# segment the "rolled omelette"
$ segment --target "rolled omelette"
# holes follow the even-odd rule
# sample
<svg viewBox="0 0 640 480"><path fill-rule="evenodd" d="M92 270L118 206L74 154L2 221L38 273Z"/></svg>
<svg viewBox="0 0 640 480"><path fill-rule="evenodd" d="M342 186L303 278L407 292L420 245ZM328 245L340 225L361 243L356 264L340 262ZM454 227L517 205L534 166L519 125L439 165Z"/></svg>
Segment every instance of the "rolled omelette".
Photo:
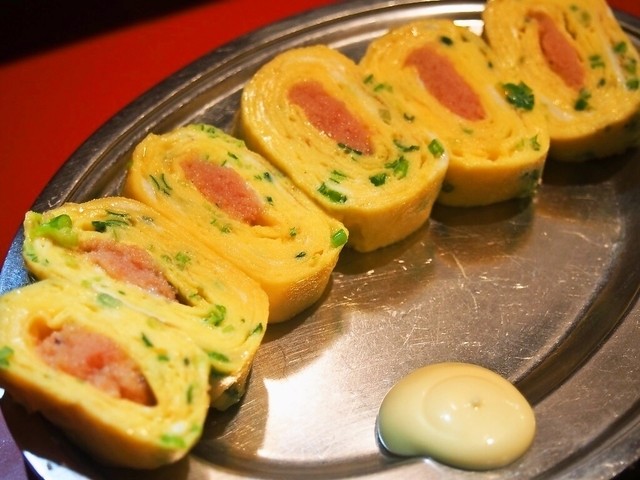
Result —
<svg viewBox="0 0 640 480"><path fill-rule="evenodd" d="M449 148L449 165L437 202L451 206L480 206L533 195L540 180L549 147L549 137L543 113L531 88L518 77L503 69L498 59L480 37L466 28L456 25L450 20L433 18L410 23L392 30L371 42L360 62L361 67L390 103L395 103L427 131L433 129Z"/></svg>
<svg viewBox="0 0 640 480"><path fill-rule="evenodd" d="M317 45L288 50L278 55L259 70L243 88L238 130L249 146L263 155L289 176L293 182L329 214L343 223L349 230L349 246L358 251L367 252L389 245L403 239L421 227L428 219L448 164L447 146L428 128L415 129L412 118L384 103L378 93L378 85L371 82L350 58L327 46Z"/></svg>
<svg viewBox="0 0 640 480"><path fill-rule="evenodd" d="M13 290L0 297L0 385L18 402L39 413L58 426L79 446L103 463L123 467L151 469L176 461L185 455L200 437L209 406L208 386L209 364L206 354L187 336L153 316L107 298L93 290L61 279L48 279Z"/></svg>
<svg viewBox="0 0 640 480"><path fill-rule="evenodd" d="M535 92L540 104L545 107L551 140L549 157L562 161L581 161L618 154L638 144L640 137L640 80L638 68L638 51L618 24L605 0L489 0L483 14L485 37L498 56L521 73L523 79Z"/></svg>
<svg viewBox="0 0 640 480"><path fill-rule="evenodd" d="M267 294L257 284L228 262L211 252L153 209L135 200L121 197L107 197L80 203L68 203L44 213L28 212L25 218L23 255L27 269L38 278L61 278L92 290L107 302L120 303L183 331L207 353L212 368L210 393L212 406L221 410L238 401L244 392L246 380L255 354L265 333L268 314Z"/></svg>
<svg viewBox="0 0 640 480"><path fill-rule="evenodd" d="M258 282L267 294L269 301L269 322L279 322L289 319L317 301L325 291L342 248L349 234L343 225L325 214L272 165L259 155L247 149L243 142L212 126L197 124L182 127L162 135L150 134L136 147L124 187L124 193L153 207L180 225L181 229L204 244Z"/></svg>

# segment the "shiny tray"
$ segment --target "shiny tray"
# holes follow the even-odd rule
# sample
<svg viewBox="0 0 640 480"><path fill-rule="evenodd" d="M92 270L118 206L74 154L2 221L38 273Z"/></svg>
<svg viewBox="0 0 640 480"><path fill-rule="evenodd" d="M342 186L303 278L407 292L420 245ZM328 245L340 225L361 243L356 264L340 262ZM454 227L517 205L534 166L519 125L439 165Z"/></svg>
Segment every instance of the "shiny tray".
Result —
<svg viewBox="0 0 640 480"><path fill-rule="evenodd" d="M244 400L223 414L211 411L201 440L188 458L174 465L145 473L100 467L64 439L60 432L36 415L29 415L6 394L0 403L10 429L29 464L42 478L55 480L82 477L113 479L354 478L493 479L530 478L603 479L612 477L640 458L640 308L637 303L640 280L640 152L634 151L621 156L584 164L547 163L541 188L533 200L514 201L483 208L458 209L435 206L430 222L403 242L366 255L344 250L324 297L315 306L286 324L271 325L257 356ZM296 46L319 43L330 45L357 59L369 41L393 27L417 18L444 17L480 32L483 2L435 1L355 1L336 4L276 23L223 46L165 80L115 116L80 147L36 200L35 210L118 193L132 149L148 132L164 132L188 122L207 122L231 131L242 87L260 65L278 53ZM534 406L539 429L532 447L522 458L506 468L484 472L463 471L442 465L427 458L405 459L384 454L376 441L375 420L383 396L396 381L419 366L442 361L472 362L489 368L512 380ZM16 235L0 275L0 292L29 282L20 257L21 234ZM620 13L618 18L637 46L640 42L640 20Z"/></svg>

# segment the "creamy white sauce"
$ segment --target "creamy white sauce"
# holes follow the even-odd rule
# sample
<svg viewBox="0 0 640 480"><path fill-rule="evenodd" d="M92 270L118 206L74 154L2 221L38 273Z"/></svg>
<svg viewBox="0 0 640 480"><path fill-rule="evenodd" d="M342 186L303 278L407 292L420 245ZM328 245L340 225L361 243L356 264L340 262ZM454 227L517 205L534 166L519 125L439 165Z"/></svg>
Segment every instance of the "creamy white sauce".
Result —
<svg viewBox="0 0 640 480"><path fill-rule="evenodd" d="M426 366L414 371L399 381L386 395L381 405L377 422L377 429L380 442L391 453L403 456L428 456L435 460L455 467L476 470L484 470L501 467L513 462L527 451L533 440L536 428L535 417L531 406L521 393L506 379L491 370L476 365L461 363L441 363Z"/></svg>

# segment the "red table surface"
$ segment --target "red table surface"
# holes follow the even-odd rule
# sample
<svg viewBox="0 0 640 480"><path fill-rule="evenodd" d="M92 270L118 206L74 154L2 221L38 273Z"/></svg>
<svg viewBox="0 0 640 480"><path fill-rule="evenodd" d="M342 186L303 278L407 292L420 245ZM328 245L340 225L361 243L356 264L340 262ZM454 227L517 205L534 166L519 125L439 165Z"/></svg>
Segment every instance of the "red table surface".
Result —
<svg viewBox="0 0 640 480"><path fill-rule="evenodd" d="M116 113L140 95L168 76L205 54L239 36L278 20L311 9L339 2L326 0L304 0L273 2L258 0L234 0L171 2L157 0L137 2L113 1L108 3L85 0L81 9L75 2L22 2L3 2L0 8L0 28L12 41L0 41L0 112L2 120L0 131L0 209L0 257L4 258L14 236L20 227L25 213L58 169L87 138ZM0 415L0 476L9 479L29 478L18 451ZM640 3L636 0L609 0L611 7L640 17ZM34 16L32 8L39 8L39 13Z"/></svg>

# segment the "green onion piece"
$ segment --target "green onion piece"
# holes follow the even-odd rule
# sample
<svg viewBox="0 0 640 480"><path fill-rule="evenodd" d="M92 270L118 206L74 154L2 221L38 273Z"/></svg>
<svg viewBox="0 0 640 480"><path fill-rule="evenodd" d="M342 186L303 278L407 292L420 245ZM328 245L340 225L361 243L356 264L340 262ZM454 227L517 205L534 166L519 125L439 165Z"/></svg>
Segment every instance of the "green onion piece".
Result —
<svg viewBox="0 0 640 480"><path fill-rule="evenodd" d="M164 173L162 173L157 178L152 175L150 177L156 189L160 191L166 195L171 195L172 187L168 184Z"/></svg>
<svg viewBox="0 0 640 480"><path fill-rule="evenodd" d="M186 400L187 404L192 404L193 400L193 395L194 385L189 385L189 386L186 393Z"/></svg>
<svg viewBox="0 0 640 480"><path fill-rule="evenodd" d="M103 233L110 227L118 227L127 226L130 224L124 220L116 219L109 219L111 220L99 221L92 221L91 223L94 228L94 230L98 232Z"/></svg>
<svg viewBox="0 0 640 480"><path fill-rule="evenodd" d="M406 146L402 144L399 140L394 139L393 142L397 148L401 150L403 152L408 152L415 151L419 150L420 147L417 145L410 145Z"/></svg>
<svg viewBox="0 0 640 480"><path fill-rule="evenodd" d="M178 252L175 256L175 258L177 265L180 270L184 270L186 267L191 261L191 257L186 253L182 252Z"/></svg>
<svg viewBox="0 0 640 480"><path fill-rule="evenodd" d="M392 92L393 90L392 86L386 83L379 83L373 88L374 92L385 91Z"/></svg>
<svg viewBox="0 0 640 480"><path fill-rule="evenodd" d="M378 173L380 174L373 175L369 177L370 182L375 186L379 186L383 185L386 181L387 175L386 173Z"/></svg>
<svg viewBox="0 0 640 480"><path fill-rule="evenodd" d="M10 365L9 361L13 354L14 354L14 350L10 347L9 346L5 346L1 348L0 349L0 368L8 368Z"/></svg>
<svg viewBox="0 0 640 480"><path fill-rule="evenodd" d="M627 73L632 74L636 74L637 70L637 61L633 58L629 58L624 61L623 67Z"/></svg>
<svg viewBox="0 0 640 480"><path fill-rule="evenodd" d="M333 234L332 233L331 240L331 245L336 248L341 246L347 243L348 237L347 233L344 229L340 229Z"/></svg>
<svg viewBox="0 0 640 480"><path fill-rule="evenodd" d="M339 144L338 142L338 147L346 153L349 154L362 155L362 152L351 147L345 144L340 142Z"/></svg>
<svg viewBox="0 0 640 480"><path fill-rule="evenodd" d="M207 352L209 358L212 360L228 363L229 362L229 358L225 355L221 353L217 352L216 352L211 351Z"/></svg>
<svg viewBox="0 0 640 480"><path fill-rule="evenodd" d="M62 214L51 219L36 226L32 232L32 237L43 237L48 238L62 246L69 247L75 246L78 242L77 233L72 228L72 221L70 216L66 214Z"/></svg>
<svg viewBox="0 0 640 480"><path fill-rule="evenodd" d="M613 46L613 48L614 52L619 54L626 53L627 49L627 45L625 41L621 41L617 43Z"/></svg>
<svg viewBox="0 0 640 480"><path fill-rule="evenodd" d="M212 136L216 136L218 132L217 128L207 124L194 124L192 128L196 129L209 134Z"/></svg>
<svg viewBox="0 0 640 480"><path fill-rule="evenodd" d="M329 179L334 182L336 183L340 183L345 179L347 178L347 175L337 170L333 170L330 175Z"/></svg>
<svg viewBox="0 0 640 480"><path fill-rule="evenodd" d="M401 179L407 176L409 167L409 163L404 156L401 155L399 158L392 162L385 164L385 167L391 169L396 177L396 178Z"/></svg>
<svg viewBox="0 0 640 480"><path fill-rule="evenodd" d="M226 307L223 305L216 304L213 308L207 315L204 319L205 323L214 326L218 326L225 320L227 312Z"/></svg>
<svg viewBox="0 0 640 480"><path fill-rule="evenodd" d="M429 150L433 156L437 158L441 157L444 153L445 151L443 146L439 140L437 139L433 139L430 143L428 147Z"/></svg>
<svg viewBox="0 0 640 480"><path fill-rule="evenodd" d="M538 136L536 135L530 139L530 143L531 147L534 151L539 151L541 148L541 146L538 140Z"/></svg>
<svg viewBox="0 0 640 480"><path fill-rule="evenodd" d="M601 55L597 54L596 54L589 56L590 66L592 69L599 68L603 68L605 67L605 63Z"/></svg>
<svg viewBox="0 0 640 480"><path fill-rule="evenodd" d="M261 323L260 323L251 331L250 335L258 334L263 332L264 328L263 324Z"/></svg>
<svg viewBox="0 0 640 480"><path fill-rule="evenodd" d="M106 293L99 293L97 296L97 300L99 304L105 307L110 308L114 308L120 306L122 302L118 299Z"/></svg>
<svg viewBox="0 0 640 480"><path fill-rule="evenodd" d="M329 200L334 203L345 203L347 200L347 196L341 193L329 188L324 182L318 187L317 191L324 196Z"/></svg>
<svg viewBox="0 0 640 480"><path fill-rule="evenodd" d="M216 226L220 232L224 234L232 232L231 231L231 225L229 224L225 224L223 225L219 223L217 219L214 218L210 223L212 225Z"/></svg>
<svg viewBox="0 0 640 480"><path fill-rule="evenodd" d="M391 113L388 109L384 108L380 108L378 111L378 114L382 121L386 123L386 124L390 124L391 120L392 120Z"/></svg>
<svg viewBox="0 0 640 480"><path fill-rule="evenodd" d="M449 37L444 35L440 37L440 41L442 44L450 46L451 45L454 43L452 39Z"/></svg>
<svg viewBox="0 0 640 480"><path fill-rule="evenodd" d="M129 214L120 212L116 212L111 210L107 210L107 208L105 211L108 215L118 217L125 219L129 218Z"/></svg>
<svg viewBox="0 0 640 480"><path fill-rule="evenodd" d="M574 109L578 111L583 111L589 108L588 100L590 99L591 95L587 90L583 88L580 92L579 96L574 105Z"/></svg>
<svg viewBox="0 0 640 480"><path fill-rule="evenodd" d="M163 434L160 439L161 443L167 446L180 449L186 448L186 444L183 438L176 435Z"/></svg>
<svg viewBox="0 0 640 480"><path fill-rule="evenodd" d="M526 110L532 110L534 106L535 100L533 92L530 87L523 82L518 83L520 84L508 83L502 85L504 95L507 101L516 107Z"/></svg>

